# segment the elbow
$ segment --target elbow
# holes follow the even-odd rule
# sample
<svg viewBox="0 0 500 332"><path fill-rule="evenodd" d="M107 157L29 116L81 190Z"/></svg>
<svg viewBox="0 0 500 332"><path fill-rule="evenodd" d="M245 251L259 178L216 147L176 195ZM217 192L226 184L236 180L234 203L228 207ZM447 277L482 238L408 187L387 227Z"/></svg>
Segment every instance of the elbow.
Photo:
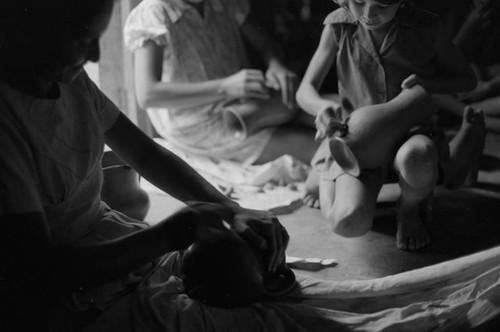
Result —
<svg viewBox="0 0 500 332"><path fill-rule="evenodd" d="M304 89L302 85L300 85L297 91L295 96L297 103L302 109L306 109L306 103L305 98L306 100Z"/></svg>
<svg viewBox="0 0 500 332"><path fill-rule="evenodd" d="M154 97L150 90L144 90L142 91L137 91L136 94L136 100L139 107L144 110L150 108L155 107Z"/></svg>
<svg viewBox="0 0 500 332"><path fill-rule="evenodd" d="M141 109L146 109L150 107L149 103L146 97L141 95L136 95L136 101L138 105Z"/></svg>

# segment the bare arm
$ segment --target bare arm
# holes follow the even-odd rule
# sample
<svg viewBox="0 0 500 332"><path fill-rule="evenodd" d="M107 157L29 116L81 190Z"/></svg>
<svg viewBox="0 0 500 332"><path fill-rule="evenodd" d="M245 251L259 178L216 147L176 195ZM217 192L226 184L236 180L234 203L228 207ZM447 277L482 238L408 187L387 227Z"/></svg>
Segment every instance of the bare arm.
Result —
<svg viewBox="0 0 500 332"><path fill-rule="evenodd" d="M281 90L283 103L292 109L297 107L295 95L299 81L297 75L286 67L283 57L283 51L268 33L258 28L254 14L250 13L240 28L241 33L244 39L249 43L251 47L257 51L268 68L265 75L268 85L275 90Z"/></svg>
<svg viewBox="0 0 500 332"><path fill-rule="evenodd" d="M90 245L74 245L54 246L50 236L48 224L43 212L37 212L13 215L5 215L0 217L3 227L1 238L3 248L0 256L3 262L7 262L7 273L1 277L7 281L7 285L23 287L49 287L49 293L58 293L73 290L92 285L101 284L119 277L142 266L165 253L171 251L184 249L196 240L201 224L213 226L218 222L222 226L219 220L209 218L206 214L202 215L193 209L186 208L150 228L119 238Z"/></svg>
<svg viewBox="0 0 500 332"><path fill-rule="evenodd" d="M452 43L450 38L446 35L444 30L441 26L438 31L438 35L436 41L436 65L437 71L435 77L428 79L423 78L412 75L402 83L402 87L408 87L417 84L422 85L430 94L451 94L473 90L477 83L473 70L457 47Z"/></svg>
<svg viewBox="0 0 500 332"><path fill-rule="evenodd" d="M210 184L198 173L194 169L173 153L160 146L152 140L132 123L122 113L111 129L106 132L106 144L110 147L124 159L146 179L167 193L180 200L185 202L190 201L200 201L218 203L230 206L236 206L238 205L222 194Z"/></svg>
<svg viewBox="0 0 500 332"><path fill-rule="evenodd" d="M125 116L121 115L115 124L106 134L106 143L144 177L149 181L174 197L189 204L194 201L217 203L228 208L231 213L226 214L225 219L230 225L232 229L239 233L249 244L260 249L266 249L268 265L270 269L276 268L283 258L288 241L288 235L275 216L265 211L249 210L242 207L222 194L186 163L174 154L157 144L130 122Z"/></svg>
<svg viewBox="0 0 500 332"><path fill-rule="evenodd" d="M320 110L326 107L331 107L332 101L319 95L319 90L328 72L332 66L335 60L338 47L333 36L333 32L330 27L325 26L318 47L311 60L304 76L297 92L297 99L300 106L306 111L312 115L316 116Z"/></svg>
<svg viewBox="0 0 500 332"><path fill-rule="evenodd" d="M459 95L459 99L464 102L467 103L479 102L487 99L493 97L497 97L500 92L500 74L499 74L486 81L479 80L477 85L475 89L473 90Z"/></svg>
<svg viewBox="0 0 500 332"><path fill-rule="evenodd" d="M163 54L163 47L157 45L149 40L143 47L136 50L134 54L135 90L138 102L142 108L179 108L177 107L188 108L208 104L223 100L230 99L247 97L265 99L269 98L267 89L264 85L264 76L260 71L249 69L243 70L228 77L208 81L189 83L162 82Z"/></svg>
<svg viewBox="0 0 500 332"><path fill-rule="evenodd" d="M334 63L338 49L332 30L329 26L325 26L318 47L311 60L297 92L297 100L299 105L308 113L316 117L316 125L318 130L316 138L324 137L326 133L328 125L332 119L338 118L340 109L340 105L334 101L323 97L319 94L319 90L328 72Z"/></svg>

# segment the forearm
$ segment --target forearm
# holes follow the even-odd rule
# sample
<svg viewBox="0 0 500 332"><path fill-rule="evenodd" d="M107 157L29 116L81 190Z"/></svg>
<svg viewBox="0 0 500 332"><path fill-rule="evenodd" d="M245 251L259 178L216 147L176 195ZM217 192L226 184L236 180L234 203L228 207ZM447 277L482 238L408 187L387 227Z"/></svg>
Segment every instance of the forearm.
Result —
<svg viewBox="0 0 500 332"><path fill-rule="evenodd" d="M489 85L489 90L491 94L496 94L500 93L500 75L494 76L491 80L487 81L488 87Z"/></svg>
<svg viewBox="0 0 500 332"><path fill-rule="evenodd" d="M160 226L145 230L126 237L93 245L77 246L71 244L60 246L55 246L50 236L47 220L43 212L5 216L0 218L4 226L0 237L4 249L0 251L0 255L4 269L0 269L1 287L31 289L45 289L50 296L79 288L102 283L119 277L144 265L165 252L177 249L181 246L175 233L169 236L168 227L164 226L166 235L163 239L157 230Z"/></svg>
<svg viewBox="0 0 500 332"><path fill-rule="evenodd" d="M115 124L106 134L106 143L146 179L167 193L184 202L193 201L203 201L219 203L229 206L237 206L237 204L229 199L221 193L209 183L197 172L180 158L174 154L153 141L130 122L131 121L122 114Z"/></svg>
<svg viewBox="0 0 500 332"><path fill-rule="evenodd" d="M432 97L438 107L447 112L460 117L463 115L464 108L466 105L458 99L451 95L447 94L448 95L434 94Z"/></svg>
<svg viewBox="0 0 500 332"><path fill-rule="evenodd" d="M163 232L166 238L161 238L158 225L121 238L92 245L76 246L63 246L53 249L54 260L51 264L52 268L50 282L61 291L67 291L105 283L118 278L141 267L167 252L182 249L176 243L175 233L169 236L167 232Z"/></svg>
<svg viewBox="0 0 500 332"><path fill-rule="evenodd" d="M144 157L147 161L137 168L140 174L158 187L174 197L184 202L193 201L199 201L219 203L230 206L238 205L234 201L230 200L214 187L189 165L176 155L160 146L156 144L152 148L151 153L146 153Z"/></svg>
<svg viewBox="0 0 500 332"><path fill-rule="evenodd" d="M462 92L466 92L474 89L477 84L477 81L473 75L464 75L460 76L458 75L454 77L448 77L440 79L431 79L419 78L418 84L425 88L428 93L433 94L454 94Z"/></svg>
<svg viewBox="0 0 500 332"><path fill-rule="evenodd" d="M299 105L305 111L313 116L317 116L319 111L329 106L337 104L333 100L322 98L316 89L311 84L303 82L300 86L297 92L296 98Z"/></svg>
<svg viewBox="0 0 500 332"><path fill-rule="evenodd" d="M138 92L138 96L139 104L144 108L188 108L212 103L226 99L224 90L222 87L222 79L193 83L175 83L157 82L151 83L142 88L142 92Z"/></svg>

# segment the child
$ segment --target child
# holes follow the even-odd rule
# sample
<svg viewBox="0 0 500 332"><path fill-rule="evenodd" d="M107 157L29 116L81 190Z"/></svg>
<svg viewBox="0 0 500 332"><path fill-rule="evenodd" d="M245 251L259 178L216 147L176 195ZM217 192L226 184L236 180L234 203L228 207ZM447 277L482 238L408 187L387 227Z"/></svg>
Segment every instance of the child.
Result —
<svg viewBox="0 0 500 332"><path fill-rule="evenodd" d="M402 89L420 85L430 93L447 93L471 90L475 83L472 71L463 57L446 37L439 25L437 17L414 8L411 0L337 0L339 8L326 17L322 37L297 93L298 104L315 116L319 137L325 137L328 124L332 121L342 122L349 114L360 107L386 103L398 95ZM420 123L415 123L416 127L395 153L393 163L379 169L363 169L357 178L339 170L335 162L322 175L323 179L319 184L319 198L322 211L331 223L335 232L346 237L360 236L368 232L371 228L377 197L389 169L394 169L398 176L401 194L398 204L397 220L398 224L397 247L401 249L414 250L424 247L430 240L419 212L419 206L432 192L438 178L438 148L427 133L431 133L430 118ZM319 95L318 91L326 74L336 61L340 101L328 100ZM323 161L329 158L327 140L319 149L315 160ZM467 128L472 124L466 123Z"/></svg>
<svg viewBox="0 0 500 332"><path fill-rule="evenodd" d="M224 307L236 307L249 305L255 302L261 301L265 298L284 294L295 286L295 277L293 271L282 261L275 272L267 273L263 267L262 254L248 246L239 236L227 230L211 230L206 236L192 244L188 249L183 252L180 271L185 291L189 296L211 306Z"/></svg>
<svg viewBox="0 0 500 332"><path fill-rule="evenodd" d="M156 144L127 119L87 76L83 69L85 62L99 60L99 39L109 23L114 0L47 0L20 0L0 3L0 223L2 227L0 234L0 296L1 300L0 325L7 331L43 331L50 313L50 331L79 331L101 313L135 291L151 270L161 268L159 263L176 256L171 252L184 249L201 238L208 229L225 230L222 219L229 223L231 229L264 253L265 269L273 272L283 260L288 237L276 218L267 212L244 209L220 193L178 157ZM101 160L105 143L144 177L176 198L190 205L153 226L128 217L109 208L100 198L102 179ZM129 317L130 309L125 309L120 317ZM212 202L195 205L192 201Z"/></svg>
<svg viewBox="0 0 500 332"><path fill-rule="evenodd" d="M284 65L279 51L266 33L258 26L247 1L215 0L144 0L130 13L124 28L125 43L134 54L136 94L139 103L147 112L157 132L179 149L191 155L236 161L245 164L268 162L287 153L305 162L309 162L317 145L314 141L314 130L313 117L303 112L299 112L294 99L298 82L297 76ZM249 45L260 57L266 68L265 72L252 67L245 46Z"/></svg>

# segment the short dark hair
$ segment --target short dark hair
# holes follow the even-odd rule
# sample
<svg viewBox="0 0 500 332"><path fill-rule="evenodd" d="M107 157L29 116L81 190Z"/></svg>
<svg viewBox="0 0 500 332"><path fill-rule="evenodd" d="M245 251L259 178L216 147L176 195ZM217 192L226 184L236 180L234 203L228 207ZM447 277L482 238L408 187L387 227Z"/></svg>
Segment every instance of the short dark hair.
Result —
<svg viewBox="0 0 500 332"><path fill-rule="evenodd" d="M74 22L75 18L86 17L98 11L104 3L114 0L11 0L9 1L1 1L0 6L0 28L8 29L11 28L29 28L34 27L39 29L41 28L60 27L65 25L70 26Z"/></svg>

